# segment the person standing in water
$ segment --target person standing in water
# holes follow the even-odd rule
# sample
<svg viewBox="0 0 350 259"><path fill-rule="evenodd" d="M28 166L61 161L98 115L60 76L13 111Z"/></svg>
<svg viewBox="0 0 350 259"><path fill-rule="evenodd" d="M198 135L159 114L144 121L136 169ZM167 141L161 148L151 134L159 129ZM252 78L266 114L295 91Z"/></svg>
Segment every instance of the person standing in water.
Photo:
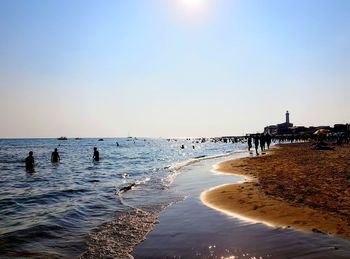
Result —
<svg viewBox="0 0 350 259"><path fill-rule="evenodd" d="M264 134L261 134L260 137L260 144L261 152L263 153L265 150L265 138Z"/></svg>
<svg viewBox="0 0 350 259"><path fill-rule="evenodd" d="M94 147L93 160L95 161L99 161L100 160L99 155L99 150L98 152L97 147Z"/></svg>
<svg viewBox="0 0 350 259"><path fill-rule="evenodd" d="M34 169L34 164L35 164L33 155L33 151L31 151L30 150L29 155L25 160L25 162L26 170L33 171Z"/></svg>
<svg viewBox="0 0 350 259"><path fill-rule="evenodd" d="M57 148L54 149L54 153L53 151L51 157L51 162L54 163L56 163L60 161L60 157L57 149Z"/></svg>
<svg viewBox="0 0 350 259"><path fill-rule="evenodd" d="M254 138L254 142L256 153L256 155L259 155L258 151L259 143L259 136L257 135L256 134Z"/></svg>
<svg viewBox="0 0 350 259"><path fill-rule="evenodd" d="M248 140L248 150L249 152L252 146L252 139L251 135L249 135Z"/></svg>
<svg viewBox="0 0 350 259"><path fill-rule="evenodd" d="M268 132L266 136L265 139L266 137L266 142L268 149L270 148L271 140L271 136Z"/></svg>

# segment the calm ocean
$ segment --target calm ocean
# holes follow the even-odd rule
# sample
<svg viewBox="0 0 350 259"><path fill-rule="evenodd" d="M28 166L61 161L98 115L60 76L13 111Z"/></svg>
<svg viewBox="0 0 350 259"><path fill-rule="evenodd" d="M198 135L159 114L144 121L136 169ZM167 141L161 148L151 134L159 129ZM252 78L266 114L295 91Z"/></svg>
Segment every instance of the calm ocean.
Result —
<svg viewBox="0 0 350 259"><path fill-rule="evenodd" d="M84 139L78 140L72 139L61 141L54 139L0 139L0 248L1 254L6 256L51 257L67 257L78 256L86 249L86 238L91 231L95 229L104 222L114 219L131 209L138 209L156 213L169 204L183 199L185 194L177 193L169 187L183 166L205 159L226 155L236 150L243 148L243 144L212 142L198 143L188 140L110 138L103 141L95 139ZM24 160L30 150L34 152L36 166L34 174L25 171ZM61 162L55 165L50 162L51 152L57 147L61 157ZM93 146L99 147L101 161L92 162ZM120 192L120 188L135 184L132 189L126 192ZM180 145L185 145L185 149L181 149Z"/></svg>

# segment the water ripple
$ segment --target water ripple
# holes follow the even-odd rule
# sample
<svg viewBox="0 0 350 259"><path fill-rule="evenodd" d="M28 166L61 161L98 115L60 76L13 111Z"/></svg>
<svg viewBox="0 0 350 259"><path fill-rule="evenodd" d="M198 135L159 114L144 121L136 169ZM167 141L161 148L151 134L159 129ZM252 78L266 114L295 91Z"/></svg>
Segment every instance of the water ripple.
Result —
<svg viewBox="0 0 350 259"><path fill-rule="evenodd" d="M0 249L4 255L23 257L70 257L79 255L84 249L85 243L85 238L91 230L103 222L132 209L151 208L158 208L179 198L179 194L171 192L167 187L178 173L179 169L189 161L191 163L197 159L203 159L208 156L238 149L238 145L208 142L196 144L196 149L192 149L192 142L187 140L178 140L148 139L144 140L130 139L105 139L102 143L94 139L90 139L59 141L55 139L5 139L0 140ZM30 150L34 152L36 164L35 173L26 173L24 166L24 160ZM58 164L52 164L50 160L52 150L57 147L62 161ZM92 160L93 146L97 146L100 152L101 160L95 164ZM131 190L118 195L118 190L133 183ZM183 144L189 148L183 149L179 147ZM116 147L116 141L120 146Z"/></svg>

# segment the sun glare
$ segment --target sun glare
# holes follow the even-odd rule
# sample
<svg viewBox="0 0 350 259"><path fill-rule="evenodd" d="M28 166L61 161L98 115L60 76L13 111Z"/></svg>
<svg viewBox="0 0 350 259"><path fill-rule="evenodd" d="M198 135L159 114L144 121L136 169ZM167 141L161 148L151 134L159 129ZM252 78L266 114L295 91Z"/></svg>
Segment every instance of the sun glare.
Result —
<svg viewBox="0 0 350 259"><path fill-rule="evenodd" d="M202 5L204 0L181 0L182 4L187 7L190 8L198 8Z"/></svg>
<svg viewBox="0 0 350 259"><path fill-rule="evenodd" d="M179 0L177 1L178 5L180 11L187 16L192 17L196 17L204 15L207 12L208 8L208 0Z"/></svg>

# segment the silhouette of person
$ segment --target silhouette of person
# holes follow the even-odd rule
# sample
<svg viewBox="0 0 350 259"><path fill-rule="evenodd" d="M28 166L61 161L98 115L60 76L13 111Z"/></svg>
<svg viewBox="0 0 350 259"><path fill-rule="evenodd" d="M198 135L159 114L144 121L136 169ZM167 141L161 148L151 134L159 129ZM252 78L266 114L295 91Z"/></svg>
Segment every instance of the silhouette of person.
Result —
<svg viewBox="0 0 350 259"><path fill-rule="evenodd" d="M26 170L30 170L30 171L34 170L34 161L33 152L31 151L30 150L29 155L25 160L25 162Z"/></svg>
<svg viewBox="0 0 350 259"><path fill-rule="evenodd" d="M54 149L54 153L53 151L51 157L51 162L54 163L56 163L60 161L60 157L57 149L57 148Z"/></svg>
<svg viewBox="0 0 350 259"><path fill-rule="evenodd" d="M252 146L252 139L251 134L248 138L248 150L249 152Z"/></svg>
<svg viewBox="0 0 350 259"><path fill-rule="evenodd" d="M264 134L261 134L260 138L260 142L261 152L264 152L265 150L265 138Z"/></svg>
<svg viewBox="0 0 350 259"><path fill-rule="evenodd" d="M270 148L271 140L271 136L268 132L267 134L266 137L266 142L268 149Z"/></svg>
<svg viewBox="0 0 350 259"><path fill-rule="evenodd" d="M259 155L258 151L259 143L259 137L257 134L254 139L254 144L256 152L256 155Z"/></svg>
<svg viewBox="0 0 350 259"><path fill-rule="evenodd" d="M95 161L99 161L100 160L99 155L99 150L98 152L97 147L94 147L93 160Z"/></svg>

